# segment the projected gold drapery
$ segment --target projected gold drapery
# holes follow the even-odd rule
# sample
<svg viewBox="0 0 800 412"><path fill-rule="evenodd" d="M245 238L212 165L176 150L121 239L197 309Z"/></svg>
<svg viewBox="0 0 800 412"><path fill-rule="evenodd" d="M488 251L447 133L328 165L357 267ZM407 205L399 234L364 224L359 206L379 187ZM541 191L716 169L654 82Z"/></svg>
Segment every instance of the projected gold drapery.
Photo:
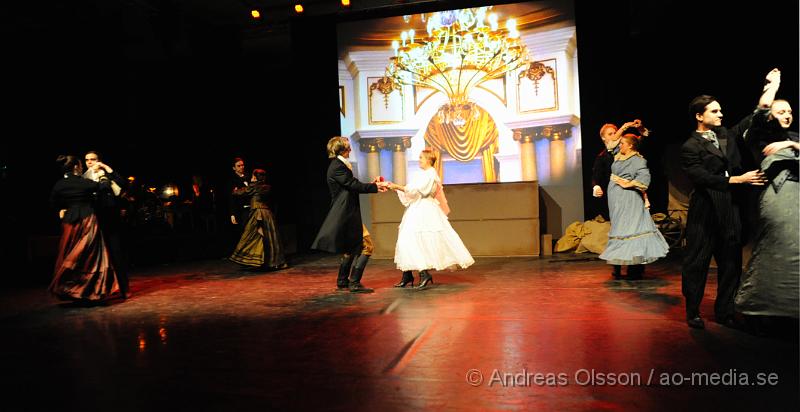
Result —
<svg viewBox="0 0 800 412"><path fill-rule="evenodd" d="M429 123L425 135L426 146L440 152L446 152L455 160L463 162L471 161L480 154L482 158L482 167L485 182L497 182L493 154L497 152L497 145L499 133L496 125L490 114L475 104L474 109L478 111L478 115L460 127L450 123L440 123L434 117ZM439 176L443 177L442 161L436 167Z"/></svg>

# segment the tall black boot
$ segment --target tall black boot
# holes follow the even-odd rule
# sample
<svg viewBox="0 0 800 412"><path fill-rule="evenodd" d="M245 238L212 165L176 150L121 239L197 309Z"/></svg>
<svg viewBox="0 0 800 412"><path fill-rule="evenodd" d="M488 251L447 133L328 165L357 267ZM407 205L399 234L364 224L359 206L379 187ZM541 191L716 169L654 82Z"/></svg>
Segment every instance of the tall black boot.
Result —
<svg viewBox="0 0 800 412"><path fill-rule="evenodd" d="M622 275L621 270L621 265L613 265L612 277L617 280L621 278Z"/></svg>
<svg viewBox="0 0 800 412"><path fill-rule="evenodd" d="M402 274L402 278L400 282L394 285L394 287L402 288L409 284L413 287L414 280L413 273L412 271L403 271Z"/></svg>
<svg viewBox="0 0 800 412"><path fill-rule="evenodd" d="M629 265L627 271L627 279L630 280L641 280L643 277L644 269L644 265Z"/></svg>
<svg viewBox="0 0 800 412"><path fill-rule="evenodd" d="M337 278L337 289L347 291L349 287L348 275L349 275L354 258L354 255L346 254L341 258L339 270Z"/></svg>
<svg viewBox="0 0 800 412"><path fill-rule="evenodd" d="M350 276L349 283L349 288L351 292L358 293L370 293L375 290L364 287L361 283L361 279L369 259L369 255L362 255L364 254L358 256L353 267L352 272Z"/></svg>

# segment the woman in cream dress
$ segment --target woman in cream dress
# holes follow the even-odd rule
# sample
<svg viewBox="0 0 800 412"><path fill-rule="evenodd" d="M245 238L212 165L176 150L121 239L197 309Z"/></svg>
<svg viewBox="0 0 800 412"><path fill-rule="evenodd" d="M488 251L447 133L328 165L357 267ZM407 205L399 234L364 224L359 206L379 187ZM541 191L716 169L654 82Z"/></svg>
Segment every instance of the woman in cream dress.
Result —
<svg viewBox="0 0 800 412"><path fill-rule="evenodd" d="M466 268L473 264L474 260L456 232L452 228L447 217L449 210L441 181L434 167L438 159L433 151L426 149L421 152L419 160L420 168L424 171L405 186L390 183L389 188L396 191L401 202L406 208L400 224L394 259L398 269L403 270L403 279L394 287L404 287L409 284L413 285L413 270L419 271L420 281L418 289L423 289L434 282L428 271L461 268Z"/></svg>

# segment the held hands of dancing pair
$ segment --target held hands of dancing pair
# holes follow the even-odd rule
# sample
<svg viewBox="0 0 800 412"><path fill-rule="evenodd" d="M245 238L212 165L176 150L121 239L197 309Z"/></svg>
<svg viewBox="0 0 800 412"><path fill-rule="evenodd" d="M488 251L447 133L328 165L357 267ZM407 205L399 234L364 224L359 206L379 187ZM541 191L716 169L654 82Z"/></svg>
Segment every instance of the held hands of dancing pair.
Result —
<svg viewBox="0 0 800 412"><path fill-rule="evenodd" d="M373 183L377 185L379 193L385 192L389 190L400 191L405 191L405 187L394 183L389 181L385 181L382 176L379 176L374 179Z"/></svg>
<svg viewBox="0 0 800 412"><path fill-rule="evenodd" d="M104 176L102 175L113 173L113 169L109 166L99 161L97 161L93 166L92 164L92 169L95 173L100 175L98 176Z"/></svg>
<svg viewBox="0 0 800 412"><path fill-rule="evenodd" d="M632 120L634 121L624 123L620 130L620 136L626 130L630 128L634 128L638 130L641 136L648 137L650 132L649 129L645 128L641 120L639 119Z"/></svg>

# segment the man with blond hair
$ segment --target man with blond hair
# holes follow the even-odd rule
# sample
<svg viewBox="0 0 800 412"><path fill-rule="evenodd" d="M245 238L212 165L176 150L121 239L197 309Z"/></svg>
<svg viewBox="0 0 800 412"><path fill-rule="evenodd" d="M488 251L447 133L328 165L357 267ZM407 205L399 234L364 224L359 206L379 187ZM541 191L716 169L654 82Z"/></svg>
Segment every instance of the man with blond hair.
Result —
<svg viewBox="0 0 800 412"><path fill-rule="evenodd" d="M331 197L331 207L311 248L343 255L341 259L337 279L337 290L356 293L369 293L374 291L364 287L360 282L371 251L372 245L365 227L362 222L359 198L359 194L382 192L387 190L388 182L363 183L354 177L351 164L348 159L351 149L349 141L346 137L334 136L327 144L328 155L331 160L327 172L327 182Z"/></svg>

